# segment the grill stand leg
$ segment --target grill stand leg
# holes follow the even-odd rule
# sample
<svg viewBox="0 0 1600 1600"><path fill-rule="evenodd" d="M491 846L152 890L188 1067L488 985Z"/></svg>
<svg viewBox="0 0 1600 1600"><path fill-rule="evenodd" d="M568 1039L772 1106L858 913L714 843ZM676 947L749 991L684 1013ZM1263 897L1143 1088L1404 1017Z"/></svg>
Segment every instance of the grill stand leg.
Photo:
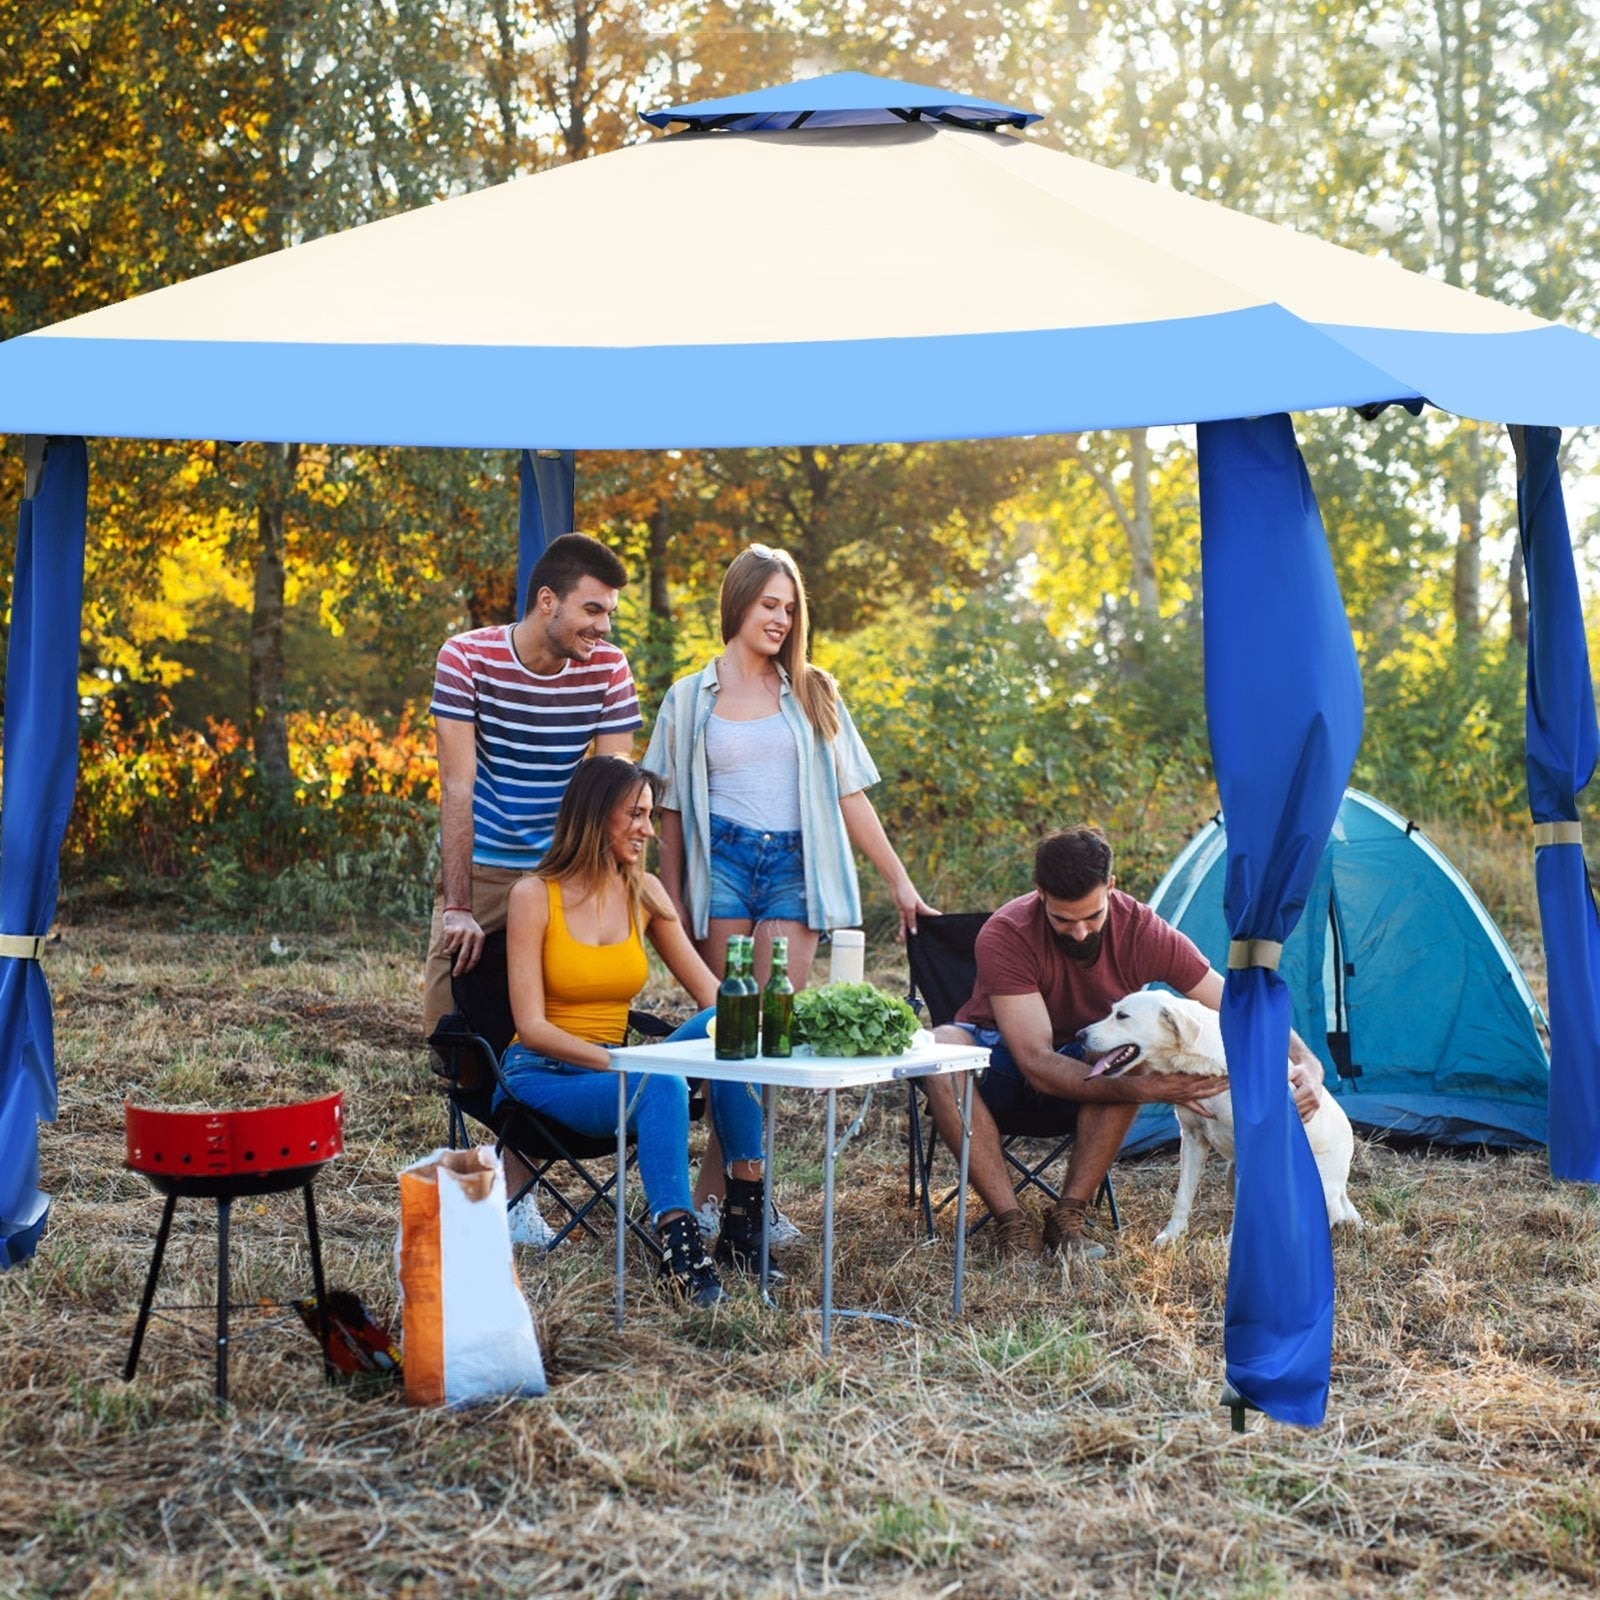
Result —
<svg viewBox="0 0 1600 1600"><path fill-rule="evenodd" d="M219 1408L225 1407L228 1399L228 1380L227 1365L228 1343L229 1277L229 1229L231 1202L230 1198L222 1197L217 1200L218 1216L218 1279L216 1365L216 1395Z"/></svg>
<svg viewBox="0 0 1600 1600"><path fill-rule="evenodd" d="M307 1228L318 1316L318 1332L322 1355L324 1380L332 1383L337 1375L329 1351L329 1329L326 1291L312 1183L308 1182L303 1187Z"/></svg>
<svg viewBox="0 0 1600 1600"><path fill-rule="evenodd" d="M152 1305L176 1204L176 1195L167 1195L129 1352L123 1371L124 1381L131 1381L135 1375Z"/></svg>

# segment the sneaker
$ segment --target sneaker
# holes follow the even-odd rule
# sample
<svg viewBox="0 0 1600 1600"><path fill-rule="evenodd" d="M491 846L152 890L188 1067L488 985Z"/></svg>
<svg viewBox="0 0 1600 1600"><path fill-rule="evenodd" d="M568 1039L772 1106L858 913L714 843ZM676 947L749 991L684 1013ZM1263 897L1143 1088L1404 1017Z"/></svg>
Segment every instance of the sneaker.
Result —
<svg viewBox="0 0 1600 1600"><path fill-rule="evenodd" d="M555 1233L538 1209L534 1191L530 1189L524 1196L508 1209L507 1216L511 1242L515 1244L529 1245L548 1250L555 1240Z"/></svg>
<svg viewBox="0 0 1600 1600"><path fill-rule="evenodd" d="M1024 1256L1041 1260L1045 1254L1043 1225L1037 1215L1022 1206L994 1218L994 1241L997 1254L1003 1257Z"/></svg>
<svg viewBox="0 0 1600 1600"><path fill-rule="evenodd" d="M695 1218L704 1245L710 1247L718 1237L721 1227L721 1208L719 1198L715 1195L708 1195L696 1213Z"/></svg>
<svg viewBox="0 0 1600 1600"><path fill-rule="evenodd" d="M658 1226L657 1233L663 1249L663 1257L660 1268L660 1282L682 1303L707 1309L722 1302L726 1296L715 1268L706 1254L695 1217L681 1213Z"/></svg>
<svg viewBox="0 0 1600 1600"><path fill-rule="evenodd" d="M779 1210L774 1202L769 1209L768 1235L770 1248L779 1248L803 1241L804 1235L795 1223Z"/></svg>
<svg viewBox="0 0 1600 1600"><path fill-rule="evenodd" d="M1085 1229L1089 1222L1089 1202L1061 1197L1045 1215L1043 1232L1046 1247L1085 1260L1101 1259L1107 1254L1105 1246L1085 1237Z"/></svg>

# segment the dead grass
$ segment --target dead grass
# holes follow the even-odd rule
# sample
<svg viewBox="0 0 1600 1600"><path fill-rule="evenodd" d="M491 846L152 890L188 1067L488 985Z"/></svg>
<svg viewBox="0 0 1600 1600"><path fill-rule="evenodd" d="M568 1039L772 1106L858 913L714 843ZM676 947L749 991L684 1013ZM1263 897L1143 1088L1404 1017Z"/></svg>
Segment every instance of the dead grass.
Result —
<svg viewBox="0 0 1600 1600"><path fill-rule="evenodd" d="M440 1140L444 1120L412 1041L418 964L406 955L308 944L280 962L259 941L177 937L100 923L68 928L48 967L60 1007L61 1113L43 1140L46 1183L57 1199L38 1260L0 1283L0 1594L102 1596L544 1595L673 1596L1510 1595L1591 1593L1600 1575L1599 1207L1591 1191L1553 1185L1538 1158L1443 1159L1361 1148L1352 1189L1371 1226L1337 1247L1340 1298L1330 1420L1306 1434L1258 1420L1238 1439L1218 1406L1225 1262L1221 1184L1208 1186L1181 1252L1151 1251L1175 1177L1170 1157L1132 1166L1118 1177L1126 1226L1105 1264L1020 1270L974 1253L963 1322L949 1320L951 1238L923 1247L905 1201L901 1100L883 1091L847 1159L840 1204L838 1301L906 1316L911 1327L844 1321L825 1362L808 1304L818 1273L820 1107L792 1094L782 1103L780 1200L813 1237L791 1255L798 1287L776 1312L742 1298L719 1315L684 1316L657 1301L633 1262L625 1333L612 1332L608 1247L588 1245L521 1263L554 1386L549 1398L457 1413L412 1413L388 1387L321 1387L312 1340L278 1314L239 1315L231 1413L213 1414L205 1314L153 1323L136 1383L119 1378L159 1209L155 1195L121 1167L121 1100L253 1104L340 1086L347 1094L349 1152L318 1184L330 1277L391 1314L395 1170ZM294 1196L236 1207L235 1301L273 1303L310 1288ZM199 1205L180 1209L165 1277L166 1297L204 1302L212 1292L213 1224Z"/></svg>

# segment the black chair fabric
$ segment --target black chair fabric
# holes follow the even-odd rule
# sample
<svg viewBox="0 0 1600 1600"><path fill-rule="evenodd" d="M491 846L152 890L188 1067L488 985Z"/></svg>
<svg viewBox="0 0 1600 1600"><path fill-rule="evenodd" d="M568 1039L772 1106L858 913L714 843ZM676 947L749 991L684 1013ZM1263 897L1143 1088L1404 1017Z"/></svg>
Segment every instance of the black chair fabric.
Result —
<svg viewBox="0 0 1600 1600"><path fill-rule="evenodd" d="M511 1150L529 1169L532 1178L510 1197L513 1204L534 1187L551 1198L565 1215L548 1248L552 1249L579 1227L596 1233L588 1215L599 1202L614 1203L617 1173L594 1174L586 1163L616 1155L616 1138L589 1136L528 1108L512 1095L501 1070L502 1059L516 1032L509 992L505 932L499 929L487 936L481 958L472 970L451 979L456 1011L442 1020L429 1042L441 1061L446 1084L452 1148L466 1143L468 1117L495 1133L498 1148ZM630 1032L646 1037L665 1037L671 1026L648 1012L629 1011ZM651 1234L630 1217L628 1227L657 1257L660 1248ZM551 1178L562 1171L581 1191L576 1205ZM493 1103L496 1087L505 1087L509 1100L496 1112ZM633 1139L630 1134L627 1167L631 1168Z"/></svg>
<svg viewBox="0 0 1600 1600"><path fill-rule="evenodd" d="M990 912L961 912L920 919L917 931L906 938L911 1002L924 1008L929 1028L946 1024L973 994L976 978L975 943ZM1047 1116L1031 1119L1025 1127L998 1124L1006 1162L1016 1175L1015 1189L1019 1196L1031 1186L1053 1201L1060 1193L1043 1174L1070 1148L1075 1110L1064 1102L1060 1117ZM956 1197L952 1188L935 1204L931 1191L931 1171L939 1140L932 1126L923 1134L919 1090L908 1084L908 1203L921 1206L927 1238L934 1236L934 1215ZM1113 1227L1121 1226L1109 1175L1098 1197L1107 1205ZM1041 1157L1029 1161L1020 1153L1024 1142L1053 1141ZM968 1234L978 1231L988 1220L987 1214L974 1223Z"/></svg>

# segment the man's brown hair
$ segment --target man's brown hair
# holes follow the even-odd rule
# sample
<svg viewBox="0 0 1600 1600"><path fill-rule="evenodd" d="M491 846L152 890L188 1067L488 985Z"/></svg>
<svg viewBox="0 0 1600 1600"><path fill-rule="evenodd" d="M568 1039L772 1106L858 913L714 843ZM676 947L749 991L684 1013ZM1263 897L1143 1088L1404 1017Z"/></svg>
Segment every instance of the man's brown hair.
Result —
<svg viewBox="0 0 1600 1600"><path fill-rule="evenodd" d="M523 615L531 612L541 588L549 587L558 600L564 599L584 576L592 576L609 588L619 589L628 583L628 573L619 558L604 544L589 535L574 532L561 535L551 542L532 568L524 600Z"/></svg>
<svg viewBox="0 0 1600 1600"><path fill-rule="evenodd" d="M1100 829L1087 825L1076 825L1052 833L1038 843L1035 854L1034 879L1036 887L1051 898L1072 901L1082 900L1097 888L1109 885L1113 874L1113 854L1111 846Z"/></svg>

